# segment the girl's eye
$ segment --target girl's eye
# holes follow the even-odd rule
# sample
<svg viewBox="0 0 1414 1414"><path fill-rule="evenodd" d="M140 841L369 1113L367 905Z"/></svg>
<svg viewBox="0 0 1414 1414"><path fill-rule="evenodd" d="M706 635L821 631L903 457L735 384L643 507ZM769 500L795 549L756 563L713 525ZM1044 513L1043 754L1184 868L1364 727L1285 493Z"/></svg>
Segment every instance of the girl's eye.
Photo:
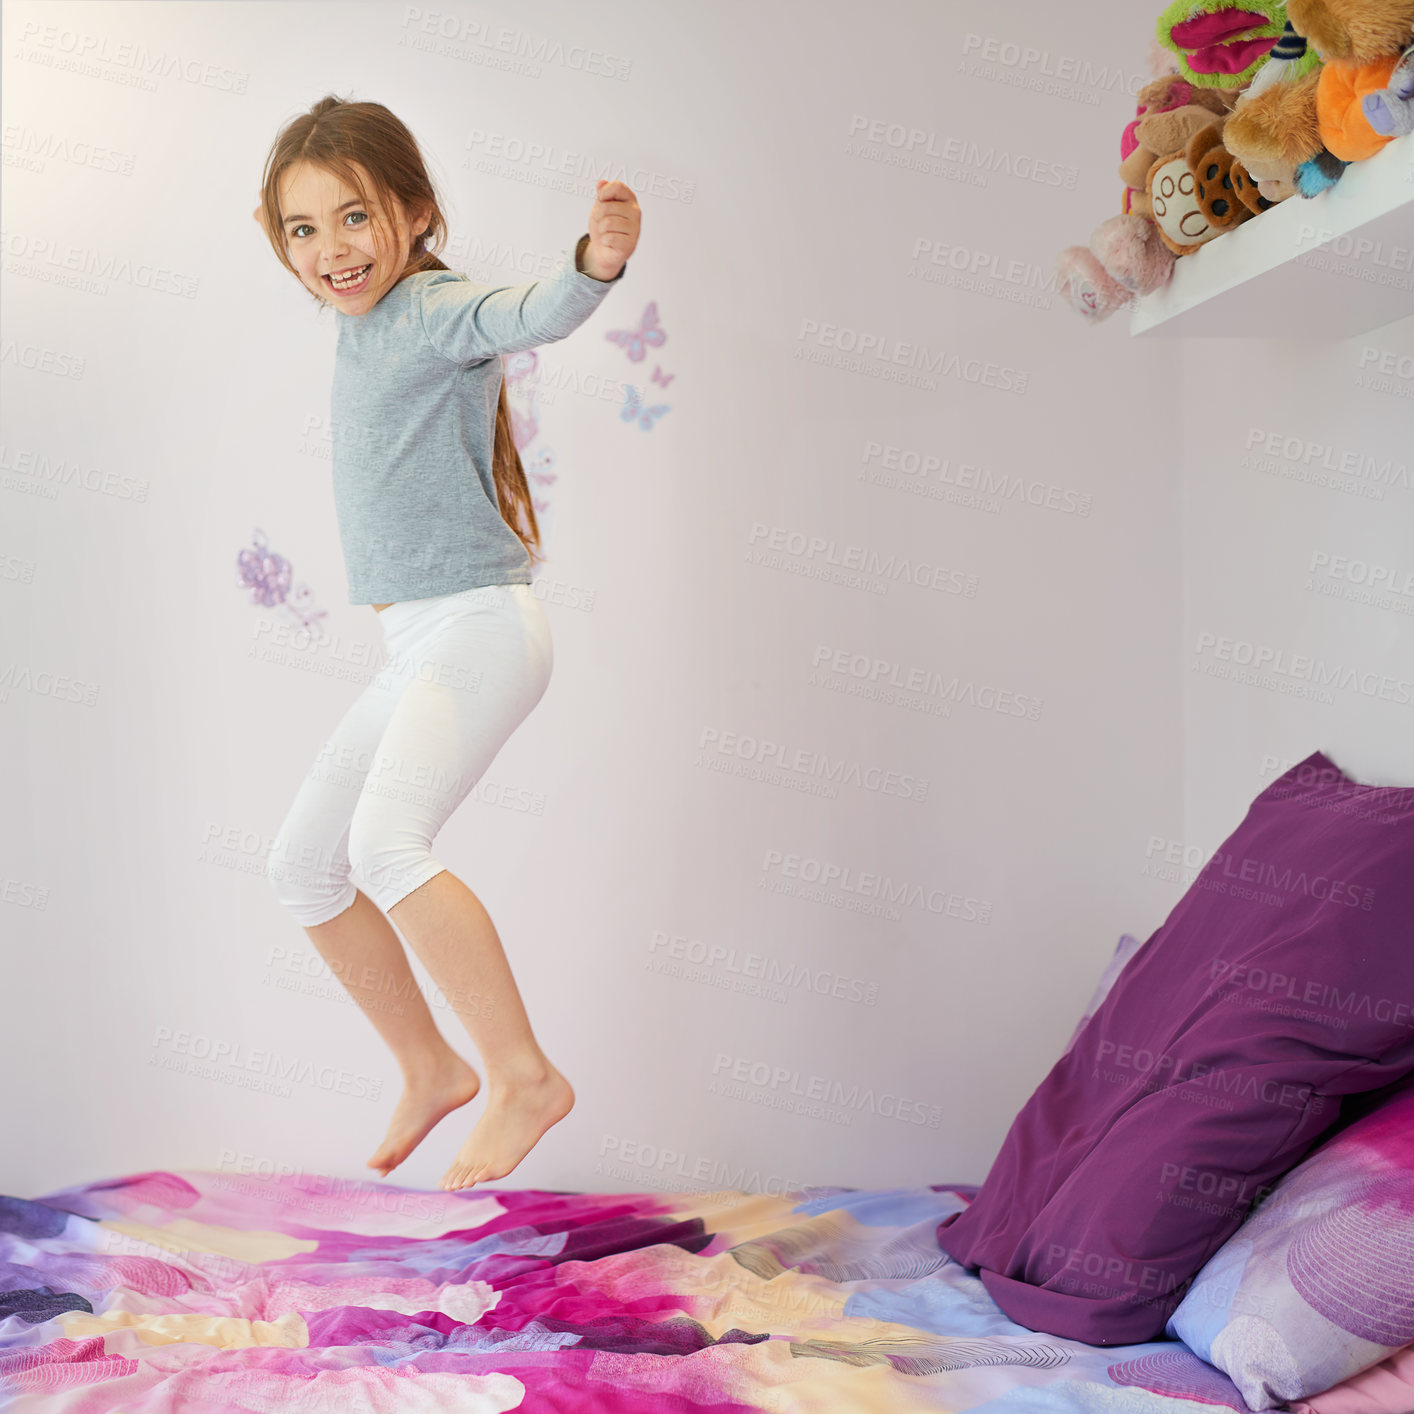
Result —
<svg viewBox="0 0 1414 1414"><path fill-rule="evenodd" d="M291 230L291 235L294 239L300 237L302 231L312 228L302 223ZM349 218L355 217L359 217L366 222L368 218L365 212L355 210L348 213Z"/></svg>

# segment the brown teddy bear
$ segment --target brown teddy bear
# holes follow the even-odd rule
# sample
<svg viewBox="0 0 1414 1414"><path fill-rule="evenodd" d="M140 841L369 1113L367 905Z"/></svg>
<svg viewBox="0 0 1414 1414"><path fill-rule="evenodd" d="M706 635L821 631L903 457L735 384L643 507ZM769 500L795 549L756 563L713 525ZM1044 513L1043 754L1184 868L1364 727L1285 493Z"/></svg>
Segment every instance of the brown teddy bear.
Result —
<svg viewBox="0 0 1414 1414"><path fill-rule="evenodd" d="M1189 254L1201 245L1250 218L1255 213L1235 192L1231 178L1232 157L1222 143L1220 123L1211 123L1191 136L1182 148L1155 161L1146 178L1146 188L1155 225L1164 244L1178 256Z"/></svg>
<svg viewBox="0 0 1414 1414"><path fill-rule="evenodd" d="M1233 188L1237 196L1249 209L1253 214L1259 214L1277 203L1261 193L1258 182L1254 180L1239 158L1233 157L1231 162L1230 173Z"/></svg>
<svg viewBox="0 0 1414 1414"><path fill-rule="evenodd" d="M1132 192L1127 209L1144 216L1149 215L1144 194L1147 173L1159 156L1184 146L1191 135L1229 111L1238 94L1230 91L1198 87L1175 74L1167 74L1153 80L1140 89L1136 97L1136 118L1126 127L1121 139L1122 161L1118 170L1119 177Z"/></svg>
<svg viewBox="0 0 1414 1414"><path fill-rule="evenodd" d="M1368 60L1383 54L1399 54L1409 42L1414 25L1414 4L1409 0L1289 0L1287 14L1293 26L1326 62L1336 59Z"/></svg>
<svg viewBox="0 0 1414 1414"><path fill-rule="evenodd" d="M1232 174L1233 156L1223 143L1221 126L1212 124L1191 137L1185 149L1185 156L1194 174L1197 201L1209 223L1220 235L1247 220L1255 213L1235 190Z"/></svg>

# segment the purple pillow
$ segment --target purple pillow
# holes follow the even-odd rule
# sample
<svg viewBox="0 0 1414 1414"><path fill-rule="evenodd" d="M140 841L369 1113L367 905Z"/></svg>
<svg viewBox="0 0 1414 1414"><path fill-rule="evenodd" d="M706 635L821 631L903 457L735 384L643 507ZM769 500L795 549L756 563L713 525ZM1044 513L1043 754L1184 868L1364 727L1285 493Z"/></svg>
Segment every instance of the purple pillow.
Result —
<svg viewBox="0 0 1414 1414"><path fill-rule="evenodd" d="M1159 1335L1195 1275L1239 1225L1255 1194L1290 1170L1340 1118L1341 1097L1379 1088L1414 1070L1414 789L1357 786L1318 751L1266 787L1158 929L1124 967L1104 1002L1016 1117L972 1205L938 1225L942 1250L972 1268L1007 1316L1030 1328L1099 1345L1145 1342Z"/></svg>
<svg viewBox="0 0 1414 1414"><path fill-rule="evenodd" d="M1231 1378L1253 1411L1320 1393L1414 1343L1414 1082L1407 1080L1376 1108L1330 1137L1279 1182L1198 1275L1169 1322L1169 1331Z"/></svg>

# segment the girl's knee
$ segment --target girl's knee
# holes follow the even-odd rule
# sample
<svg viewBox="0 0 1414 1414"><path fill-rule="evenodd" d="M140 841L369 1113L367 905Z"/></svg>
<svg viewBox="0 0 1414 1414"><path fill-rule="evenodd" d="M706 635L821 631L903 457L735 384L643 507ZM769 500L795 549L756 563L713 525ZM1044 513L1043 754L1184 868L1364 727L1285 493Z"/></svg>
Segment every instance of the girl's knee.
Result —
<svg viewBox="0 0 1414 1414"><path fill-rule="evenodd" d="M353 881L385 910L425 880L430 852L424 845L371 847L358 854L351 854L350 874Z"/></svg>
<svg viewBox="0 0 1414 1414"><path fill-rule="evenodd" d="M306 928L318 926L340 915L353 905L357 898L358 887L347 875L342 881L332 878L321 879L316 882L295 882L286 877L278 877L272 869L269 879L277 900L299 925Z"/></svg>
<svg viewBox="0 0 1414 1414"><path fill-rule="evenodd" d="M443 869L432 857L429 842L423 838L404 835L400 842L395 836L365 830L353 832L350 838L350 871L352 880L385 912Z"/></svg>
<svg viewBox="0 0 1414 1414"><path fill-rule="evenodd" d="M266 878L277 900L303 927L311 927L335 917L353 904L357 891L346 860L342 861L331 851L299 846L288 836L279 835L272 845L267 859Z"/></svg>

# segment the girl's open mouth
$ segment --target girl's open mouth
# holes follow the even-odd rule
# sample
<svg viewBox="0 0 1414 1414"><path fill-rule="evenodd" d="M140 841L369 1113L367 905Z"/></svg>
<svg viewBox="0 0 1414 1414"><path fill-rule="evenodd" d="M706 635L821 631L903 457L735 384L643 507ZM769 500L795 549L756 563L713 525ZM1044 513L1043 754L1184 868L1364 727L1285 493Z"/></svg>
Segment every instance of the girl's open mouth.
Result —
<svg viewBox="0 0 1414 1414"><path fill-rule="evenodd" d="M371 263L356 270L352 269L335 273L340 277L336 281L331 273L321 277L336 293L345 294L361 291L365 286L372 267Z"/></svg>

